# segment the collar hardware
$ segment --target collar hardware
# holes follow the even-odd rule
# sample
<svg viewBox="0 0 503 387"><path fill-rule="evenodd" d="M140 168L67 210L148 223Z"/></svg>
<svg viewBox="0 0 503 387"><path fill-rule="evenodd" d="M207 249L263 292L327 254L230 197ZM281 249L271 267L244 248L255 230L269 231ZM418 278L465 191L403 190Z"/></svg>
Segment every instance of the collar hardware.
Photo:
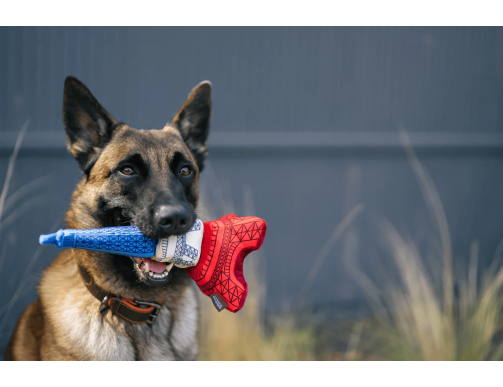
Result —
<svg viewBox="0 0 503 387"><path fill-rule="evenodd" d="M109 291L103 299L99 307L99 312L101 313L108 309L109 308L108 303L109 298L111 293Z"/></svg>
<svg viewBox="0 0 503 387"><path fill-rule="evenodd" d="M149 306L154 308L154 310L150 315L149 319L146 323L150 325L153 325L158 316L161 306L160 304L153 302L139 300L135 299L134 301L136 304Z"/></svg>
<svg viewBox="0 0 503 387"><path fill-rule="evenodd" d="M149 301L137 300L132 300L116 295L111 292L107 292L99 287L86 269L80 266L79 265L79 270L84 283L89 292L97 299L100 301L99 312L102 313L111 310L112 315L120 317L132 323L139 324L145 323L152 326L157 318L162 305L159 303Z"/></svg>

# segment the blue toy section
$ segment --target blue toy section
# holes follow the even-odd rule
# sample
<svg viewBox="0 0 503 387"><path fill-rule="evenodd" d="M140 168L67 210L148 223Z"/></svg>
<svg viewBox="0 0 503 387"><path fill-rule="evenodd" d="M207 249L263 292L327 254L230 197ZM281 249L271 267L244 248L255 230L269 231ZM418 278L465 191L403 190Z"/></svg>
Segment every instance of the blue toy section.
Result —
<svg viewBox="0 0 503 387"><path fill-rule="evenodd" d="M121 226L119 227L114 227L84 230L78 230L72 229L60 230L56 233L45 235L40 235L39 240L40 244L53 244L60 248L73 248L104 252L109 253L141 258L149 258L155 255L157 240L150 239L145 237L136 226Z"/></svg>

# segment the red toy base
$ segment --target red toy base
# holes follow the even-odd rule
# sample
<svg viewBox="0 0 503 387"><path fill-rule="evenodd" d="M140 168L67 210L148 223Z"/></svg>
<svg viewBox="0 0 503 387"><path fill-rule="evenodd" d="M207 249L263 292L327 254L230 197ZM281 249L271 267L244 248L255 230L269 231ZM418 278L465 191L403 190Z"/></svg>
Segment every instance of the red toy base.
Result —
<svg viewBox="0 0 503 387"><path fill-rule="evenodd" d="M204 233L200 260L196 266L185 269L189 275L197 284L203 293L211 297L213 302L219 311L225 308L234 313L240 310L244 305L248 290L248 286L245 280L243 270L243 263L246 256L251 252L260 248L264 240L267 228L266 222L262 219L255 217L238 217L232 213L217 220L204 223ZM213 296L216 292L219 297ZM223 304L223 300L227 305Z"/></svg>

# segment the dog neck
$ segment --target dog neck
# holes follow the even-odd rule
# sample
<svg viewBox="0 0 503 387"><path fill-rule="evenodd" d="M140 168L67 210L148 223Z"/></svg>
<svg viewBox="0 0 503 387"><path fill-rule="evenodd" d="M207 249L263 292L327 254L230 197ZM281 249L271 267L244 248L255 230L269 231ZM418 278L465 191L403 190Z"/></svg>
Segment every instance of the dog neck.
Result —
<svg viewBox="0 0 503 387"><path fill-rule="evenodd" d="M58 256L46 270L40 284L39 293L43 311L50 328L50 343L63 353L73 354L77 360L173 360L177 358L176 353L184 354L193 359L197 354L197 344L196 335L198 319L197 312L197 297L193 287L176 285L165 299L154 325L131 323L107 311L100 314L99 308L101 303L86 288L71 250L67 250ZM168 338L175 333L181 337L180 342L173 338Z"/></svg>
<svg viewBox="0 0 503 387"><path fill-rule="evenodd" d="M111 292L108 292L99 287L94 281L92 277L86 269L79 265L79 271L85 285L88 290L97 300L101 302L99 309L100 313L106 312L109 308L112 314L135 324L141 324L145 323L150 325L154 324L162 305L154 301L133 300L124 298Z"/></svg>

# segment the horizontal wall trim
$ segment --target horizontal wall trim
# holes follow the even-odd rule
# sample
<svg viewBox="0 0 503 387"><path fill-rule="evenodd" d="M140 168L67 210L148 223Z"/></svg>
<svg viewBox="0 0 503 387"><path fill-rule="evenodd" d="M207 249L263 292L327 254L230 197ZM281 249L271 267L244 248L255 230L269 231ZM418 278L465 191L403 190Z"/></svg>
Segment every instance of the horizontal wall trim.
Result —
<svg viewBox="0 0 503 387"><path fill-rule="evenodd" d="M215 132L210 135L209 144L211 151L253 150L295 150L299 149L328 150L374 150L401 149L402 145L398 133L348 132L281 132ZM409 133L412 145L417 149L466 149L471 150L498 149L503 148L503 134L495 133ZM53 132L28 132L23 140L22 149L39 150L66 150L66 137L62 132ZM17 138L18 132L0 132L0 151L8 151L13 149Z"/></svg>

